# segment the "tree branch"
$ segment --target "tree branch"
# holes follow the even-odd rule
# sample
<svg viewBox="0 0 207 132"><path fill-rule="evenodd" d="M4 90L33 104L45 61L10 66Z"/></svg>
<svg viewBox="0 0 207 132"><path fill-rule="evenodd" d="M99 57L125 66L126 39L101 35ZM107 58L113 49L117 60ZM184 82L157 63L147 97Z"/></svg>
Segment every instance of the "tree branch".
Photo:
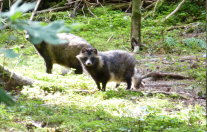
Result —
<svg viewBox="0 0 207 132"><path fill-rule="evenodd" d="M166 20L177 12L181 7L185 1L186 0L182 0L176 8L175 10L165 17L162 21L165 21Z"/></svg>
<svg viewBox="0 0 207 132"><path fill-rule="evenodd" d="M71 8L68 6L61 6L63 7L51 8L39 11L36 12L36 14L39 14L49 12L63 10Z"/></svg>
<svg viewBox="0 0 207 132"><path fill-rule="evenodd" d="M75 17L76 15L77 9L79 6L81 1L77 0L76 0L74 6L73 10L70 16L71 17Z"/></svg>
<svg viewBox="0 0 207 132"><path fill-rule="evenodd" d="M36 11L41 1L42 0L37 0L37 3L34 9L30 18L30 21L32 21L34 17L34 16L36 13Z"/></svg>

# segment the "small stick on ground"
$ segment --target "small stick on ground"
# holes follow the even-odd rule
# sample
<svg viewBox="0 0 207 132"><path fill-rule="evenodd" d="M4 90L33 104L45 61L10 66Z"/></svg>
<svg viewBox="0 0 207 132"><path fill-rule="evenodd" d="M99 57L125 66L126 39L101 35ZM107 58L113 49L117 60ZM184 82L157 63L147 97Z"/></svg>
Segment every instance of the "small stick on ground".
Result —
<svg viewBox="0 0 207 132"><path fill-rule="evenodd" d="M113 34L108 38L107 43L112 39L113 35Z"/></svg>
<svg viewBox="0 0 207 132"><path fill-rule="evenodd" d="M152 72L148 74L143 76L142 79L148 78L151 77L156 80L159 79L167 79L165 78L174 79L180 79L178 80L183 79L189 79L191 78L187 77L181 75L169 73L154 72Z"/></svg>

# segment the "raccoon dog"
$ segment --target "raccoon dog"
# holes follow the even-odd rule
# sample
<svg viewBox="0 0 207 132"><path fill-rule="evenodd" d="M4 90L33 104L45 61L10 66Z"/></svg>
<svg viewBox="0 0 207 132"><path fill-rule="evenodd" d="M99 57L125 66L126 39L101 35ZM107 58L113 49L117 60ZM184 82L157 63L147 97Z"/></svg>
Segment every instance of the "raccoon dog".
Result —
<svg viewBox="0 0 207 132"><path fill-rule="evenodd" d="M60 39L69 41L66 43L54 45L44 42L34 45L36 49L39 53L44 59L46 66L46 72L48 73L52 73L52 68L54 63L70 68L72 68L76 69L75 72L77 74L81 74L82 72L83 71L80 63L76 57L76 55L78 55L83 47L92 47L87 41L80 37L76 36L72 34L67 33L58 33L57 35Z"/></svg>
<svg viewBox="0 0 207 132"><path fill-rule="evenodd" d="M120 82L126 82L127 84L127 88L125 89L131 89L132 79L136 71L135 68L136 61L134 57L130 54L129 53L124 51L118 50L103 52L97 52L97 49L91 48L83 48L80 53L80 54L76 56L81 63L83 68L89 73L96 83L99 90L105 91L107 82L112 81L117 82L117 86L118 86ZM101 89L100 83L102 83L102 87Z"/></svg>

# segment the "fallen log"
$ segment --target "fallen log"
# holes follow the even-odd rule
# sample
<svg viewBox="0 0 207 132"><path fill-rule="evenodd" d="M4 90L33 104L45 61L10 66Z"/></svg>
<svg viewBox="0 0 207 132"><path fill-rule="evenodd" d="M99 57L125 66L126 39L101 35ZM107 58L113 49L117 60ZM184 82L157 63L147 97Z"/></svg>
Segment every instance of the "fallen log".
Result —
<svg viewBox="0 0 207 132"><path fill-rule="evenodd" d="M187 77L181 75L170 73L153 72L151 72L147 74L142 76L138 75L135 76L136 86L138 88L142 87L143 85L144 87L143 83L143 79L148 78L150 78L151 77L154 81L162 79L176 79L180 80L185 79L189 79L191 78Z"/></svg>
<svg viewBox="0 0 207 132"><path fill-rule="evenodd" d="M36 81L37 83L37 81L27 77L25 77L19 74L12 72L7 69L2 65L0 65L0 82L4 87L4 89L8 91L15 90L19 91L22 90L17 88L21 88L24 85L31 85L35 83Z"/></svg>
<svg viewBox="0 0 207 132"><path fill-rule="evenodd" d="M39 11L36 11L36 14L39 14L48 12L57 11L69 9L72 7L69 6L61 6L63 7L51 8Z"/></svg>
<svg viewBox="0 0 207 132"><path fill-rule="evenodd" d="M151 77L156 80L161 79L180 79L178 80L183 79L189 79L191 78L180 75L171 73L166 73L156 72L152 72L148 74L143 76L142 79L148 78Z"/></svg>
<svg viewBox="0 0 207 132"><path fill-rule="evenodd" d="M108 6L107 5L111 6L112 9L127 10L130 6L131 2L128 2L124 3L108 3L104 5Z"/></svg>

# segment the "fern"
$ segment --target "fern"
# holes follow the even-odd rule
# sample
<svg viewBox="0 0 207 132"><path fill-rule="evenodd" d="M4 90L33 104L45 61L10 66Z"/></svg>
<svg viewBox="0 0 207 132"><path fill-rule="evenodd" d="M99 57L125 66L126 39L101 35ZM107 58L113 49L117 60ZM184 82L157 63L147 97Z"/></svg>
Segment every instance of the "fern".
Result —
<svg viewBox="0 0 207 132"><path fill-rule="evenodd" d="M183 42L186 46L193 48L194 47L198 47L203 49L207 49L206 42L204 40L196 38L186 38L188 39L184 39Z"/></svg>
<svg viewBox="0 0 207 132"><path fill-rule="evenodd" d="M175 39L171 37L166 37L164 42L166 42L164 43L168 46L175 46L177 43Z"/></svg>

